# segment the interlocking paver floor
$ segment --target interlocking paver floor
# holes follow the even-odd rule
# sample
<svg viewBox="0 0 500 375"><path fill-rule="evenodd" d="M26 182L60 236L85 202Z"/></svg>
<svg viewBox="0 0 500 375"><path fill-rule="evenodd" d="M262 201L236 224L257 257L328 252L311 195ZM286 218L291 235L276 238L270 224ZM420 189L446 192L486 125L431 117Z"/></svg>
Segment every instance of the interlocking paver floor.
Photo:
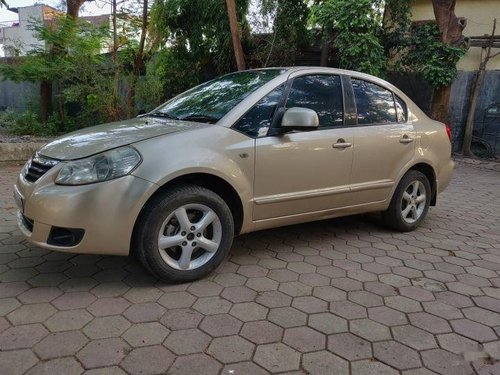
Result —
<svg viewBox="0 0 500 375"><path fill-rule="evenodd" d="M16 226L12 189L19 167L0 167L0 374L77 374L85 372L96 374L150 373L173 374L264 374L268 373L365 374L500 374L500 172L460 163L451 186L440 198L422 227L411 233L392 232L381 226L377 215L360 216L294 226L245 235L236 239L230 257L208 278L190 284L170 285L155 280L132 258L71 254L45 251L25 242Z"/></svg>

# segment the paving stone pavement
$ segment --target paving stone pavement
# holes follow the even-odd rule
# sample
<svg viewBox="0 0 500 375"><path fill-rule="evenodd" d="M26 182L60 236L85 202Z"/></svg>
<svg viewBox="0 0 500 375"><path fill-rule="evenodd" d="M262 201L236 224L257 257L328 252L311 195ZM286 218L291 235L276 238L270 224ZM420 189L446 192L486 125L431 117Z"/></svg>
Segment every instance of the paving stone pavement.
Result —
<svg viewBox="0 0 500 375"><path fill-rule="evenodd" d="M230 257L209 278L188 284L170 285L154 280L133 258L69 254L45 251L25 242L16 226L12 189L19 167L0 167L0 374L154 374L264 374L268 373L321 374L402 374L406 375L443 374L500 374L500 172L459 163L451 186L439 199L422 227L411 233L394 233L381 226L377 215L367 215L294 226L245 235L236 239Z"/></svg>

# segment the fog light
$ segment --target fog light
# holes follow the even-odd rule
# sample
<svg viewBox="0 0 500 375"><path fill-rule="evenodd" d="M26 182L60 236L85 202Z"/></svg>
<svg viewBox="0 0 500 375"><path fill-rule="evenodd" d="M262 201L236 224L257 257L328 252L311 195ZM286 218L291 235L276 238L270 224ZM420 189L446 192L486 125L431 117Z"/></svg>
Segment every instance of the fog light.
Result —
<svg viewBox="0 0 500 375"><path fill-rule="evenodd" d="M50 245L65 247L70 247L78 245L81 241L85 232L83 229L68 228L56 227L52 227L47 242Z"/></svg>

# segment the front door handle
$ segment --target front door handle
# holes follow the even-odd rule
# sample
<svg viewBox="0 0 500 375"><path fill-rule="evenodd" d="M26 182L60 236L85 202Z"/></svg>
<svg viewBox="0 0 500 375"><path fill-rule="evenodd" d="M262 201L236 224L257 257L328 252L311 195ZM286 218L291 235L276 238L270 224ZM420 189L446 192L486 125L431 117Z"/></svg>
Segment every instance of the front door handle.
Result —
<svg viewBox="0 0 500 375"><path fill-rule="evenodd" d="M414 141L414 139L409 137L409 136L405 134L402 138L400 138L399 142L403 144L408 144Z"/></svg>
<svg viewBox="0 0 500 375"><path fill-rule="evenodd" d="M336 143L332 145L333 148L340 149L344 149L352 146L352 143L348 142L346 142L343 138L339 138Z"/></svg>

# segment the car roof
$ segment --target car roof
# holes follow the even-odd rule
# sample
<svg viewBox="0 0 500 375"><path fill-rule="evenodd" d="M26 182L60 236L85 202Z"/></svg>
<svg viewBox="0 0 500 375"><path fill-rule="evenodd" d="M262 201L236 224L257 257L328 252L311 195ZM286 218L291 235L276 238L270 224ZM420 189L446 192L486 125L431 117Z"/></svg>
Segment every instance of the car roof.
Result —
<svg viewBox="0 0 500 375"><path fill-rule="evenodd" d="M316 66L290 66L286 67L271 67L251 69L247 70L248 71L276 70L280 69L284 70L283 74L286 73L290 74L303 72L318 73L324 73L337 74L351 76L358 78L366 79L375 83L380 84L394 90L400 91L399 89L390 83L379 77L357 71L336 68Z"/></svg>
<svg viewBox="0 0 500 375"><path fill-rule="evenodd" d="M364 73L356 71L337 68L317 66L289 66L283 67L273 66L271 67L259 68L249 69L246 71L251 71L274 70L283 70L289 73L304 71L316 70L321 71L328 71L332 73L342 74L347 75L365 75L370 77L377 78L378 77Z"/></svg>
<svg viewBox="0 0 500 375"><path fill-rule="evenodd" d="M290 74L303 72L314 73L324 73L344 75L351 76L357 78L364 79L378 84L398 93L399 95L403 94L400 89L395 86L389 82L379 77L357 71L336 68L316 66L291 66L289 67L274 67L251 69L246 71L260 71L269 69L273 69L275 70L280 69L284 70L283 74L284 73Z"/></svg>

